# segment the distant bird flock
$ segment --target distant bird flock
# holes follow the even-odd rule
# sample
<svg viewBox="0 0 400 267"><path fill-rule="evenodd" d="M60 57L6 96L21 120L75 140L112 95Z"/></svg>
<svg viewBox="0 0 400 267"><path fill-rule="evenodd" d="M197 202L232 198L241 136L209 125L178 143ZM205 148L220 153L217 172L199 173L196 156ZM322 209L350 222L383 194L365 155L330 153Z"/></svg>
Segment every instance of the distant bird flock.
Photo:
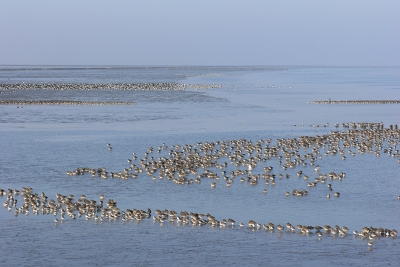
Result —
<svg viewBox="0 0 400 267"><path fill-rule="evenodd" d="M5 90L9 91L18 90L57 90L55 91L72 90L90 91L99 90L144 90L148 91L153 90L185 90L189 88L197 89L214 88L221 88L223 84L193 84L171 83L104 83L37 83L2 83L0 86L0 90Z"/></svg>
<svg viewBox="0 0 400 267"><path fill-rule="evenodd" d="M315 104L400 104L400 100L320 100L318 101L312 101L308 103Z"/></svg>

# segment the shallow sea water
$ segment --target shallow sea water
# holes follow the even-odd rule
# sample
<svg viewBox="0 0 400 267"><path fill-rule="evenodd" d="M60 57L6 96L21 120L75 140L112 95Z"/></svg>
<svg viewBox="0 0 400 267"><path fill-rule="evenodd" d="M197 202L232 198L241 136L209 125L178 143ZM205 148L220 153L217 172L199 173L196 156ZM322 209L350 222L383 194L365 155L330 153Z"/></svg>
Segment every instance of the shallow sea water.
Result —
<svg viewBox="0 0 400 267"><path fill-rule="evenodd" d="M34 82L61 83L174 82L190 84L221 84L222 88L178 91L15 91L1 90L0 99L55 99L99 101L134 101L135 106L30 106L0 105L0 187L16 189L31 187L39 194L44 191L49 198L55 198L56 193L82 195L96 200L100 194L117 201L120 209L163 209L213 214L219 220L231 218L237 221L234 227L191 226L154 222L151 218L140 222L96 222L82 218L55 224L52 215L15 215L0 207L0 266L63 266L67 265L108 266L210 265L221 266L399 266L400 237L376 239L372 247L349 232L368 226L399 229L400 183L398 158L382 153L380 157L366 153L341 159L340 155L326 156L316 162L321 168L320 173L346 172L346 179L330 181L334 190L341 192L341 197L326 199L327 187L323 183L309 189L305 180L295 175L300 169L313 180L316 175L312 165L283 170L275 157L257 166L252 173L263 173L263 166L273 166L275 174L289 174L290 178L276 179L276 186L262 182L255 186L237 180L228 188L222 178L214 189L210 188L211 179L203 178L201 184L178 185L167 179L154 180L144 172L135 179L103 179L86 174L82 176L67 176L66 172L80 167L101 168L117 172L130 166L127 162L134 151L140 160L150 146L156 148L164 143L169 146L244 139L256 142L260 139L275 139L322 135L336 130L347 131L344 127L335 128L334 123L359 122L383 122L386 126L400 124L400 105L315 105L307 103L314 100L357 100L400 99L400 68L245 67L96 67L14 67L2 66L0 73L0 81L4 83ZM316 234L304 235L293 233L249 229L247 223L251 219L261 223L346 226L351 229L345 237L324 235L319 239ZM292 188L309 190L309 194L303 197L285 196ZM148 156L168 156L168 151L154 152ZM219 173L223 170L211 166L211 170ZM113 150L108 152L107 143L112 144ZM228 165L228 173L237 167ZM238 222L245 222L245 227L239 228ZM261 193L266 187L268 194Z"/></svg>

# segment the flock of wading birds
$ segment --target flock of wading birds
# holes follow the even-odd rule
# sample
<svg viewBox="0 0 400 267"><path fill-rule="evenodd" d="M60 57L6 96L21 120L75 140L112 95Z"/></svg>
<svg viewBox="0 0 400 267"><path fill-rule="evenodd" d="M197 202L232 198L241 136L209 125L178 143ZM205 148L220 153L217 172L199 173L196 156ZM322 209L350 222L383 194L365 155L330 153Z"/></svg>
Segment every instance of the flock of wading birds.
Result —
<svg viewBox="0 0 400 267"><path fill-rule="evenodd" d="M83 91L111 91L115 90L124 91L137 91L168 90L184 90L193 89L197 90L204 89L210 89L221 88L222 84L190 84L168 83L89 83L91 84L83 83L76 84L74 83L37 83L39 84L31 83L16 83L14 84L0 83L0 94L9 93L14 93L20 91L32 91L39 90L44 91L49 90L62 91L66 90ZM21 106L22 109L25 105L94 105L98 106L105 105L134 105L134 102L108 101L86 101L64 100L34 100L12 99L4 99L0 101L0 105L17 105L17 109Z"/></svg>
<svg viewBox="0 0 400 267"><path fill-rule="evenodd" d="M283 170L301 165L307 165L314 166L315 172L319 175L311 182L307 182L310 188L320 183L324 184L328 181L345 179L345 172L324 174L319 173L319 166L314 164L324 156L339 154L344 161L346 152L353 156L357 153L373 153L377 156L384 152L394 158L400 157L399 151L396 147L400 138L400 131L396 125L385 128L382 123L346 123L341 125L349 130L345 131L334 131L321 136L303 136L291 139L277 139L275 144L271 144L272 139L260 140L255 143L244 139L237 140L200 143L193 145L176 145L169 148L164 144L158 147L157 152L168 151L169 158L164 156L156 159L150 155L155 151L151 146L143 158L138 160L134 152L132 159L127 159L130 167L118 172L109 172L104 168L78 168L73 171L68 171L67 175L83 175L88 172L92 177L129 179L138 177L141 173L149 175L154 180L157 172L160 180L166 178L177 184L184 184L201 183L203 179L225 180L228 187L239 177L241 182L256 185L262 181L266 184L276 184L276 176L273 172L273 166L263 166L263 173L255 174L251 171L259 164L264 164L272 158L277 158ZM10 212L14 209L15 216L22 214L53 214L55 223L63 222L67 216L72 219L83 217L87 220L93 220L97 222L122 220L123 221L141 220L152 217L154 221L160 223L167 222L188 225L210 225L214 227L236 227L236 221L230 218L219 220L210 214L205 214L183 211L179 213L173 210L156 210L152 213L150 208L146 210L136 209L121 210L113 199L108 199L105 203L105 195L100 195L98 200L88 199L82 194L77 200L74 195L67 195L57 194L55 199L48 200L48 196L43 193L39 194L34 192L32 188L24 188L20 191L16 189L5 190L0 188L0 196L7 196L4 206ZM315 234L320 238L325 234L335 236L346 236L349 229L345 226L318 226L300 225L294 226L290 223L283 225L276 225L270 222L263 224L250 219L246 226L252 230L284 231L295 232L306 235ZM369 240L367 245L372 246L375 239L382 237L396 237L399 232L395 229L388 229L372 226L353 231L354 235ZM223 169L230 165L243 168L229 172L222 170L221 175L209 169ZM291 193L286 191L286 195L304 196L308 194L308 190L299 190L293 189ZM333 196L339 197L341 192L333 192L330 182L327 186ZM23 201L22 205L18 206L17 195L22 195ZM298 171L297 176L309 180L308 176ZM279 179L290 178L289 174L279 174ZM216 182L212 181L211 188L216 187ZM108 150L112 150L111 144L107 144ZM239 227L245 227L245 223L240 223ZM331 193L327 193L326 197L331 197ZM265 188L262 193L268 193ZM224 159L229 161L220 162Z"/></svg>

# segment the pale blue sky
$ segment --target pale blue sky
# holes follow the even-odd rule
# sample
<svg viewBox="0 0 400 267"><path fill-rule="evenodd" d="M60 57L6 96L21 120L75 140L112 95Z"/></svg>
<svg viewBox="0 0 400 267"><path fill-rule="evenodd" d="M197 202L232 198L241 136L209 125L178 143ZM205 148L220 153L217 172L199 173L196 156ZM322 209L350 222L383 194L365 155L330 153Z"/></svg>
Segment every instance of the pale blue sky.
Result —
<svg viewBox="0 0 400 267"><path fill-rule="evenodd" d="M113 65L293 65L400 66L400 0L351 0L343 1L303 0L294 1L241 0L213 0L191 1L176 0L138 1L72 0L64 1L42 0L30 1L26 0L0 1L0 64L4 64Z"/></svg>

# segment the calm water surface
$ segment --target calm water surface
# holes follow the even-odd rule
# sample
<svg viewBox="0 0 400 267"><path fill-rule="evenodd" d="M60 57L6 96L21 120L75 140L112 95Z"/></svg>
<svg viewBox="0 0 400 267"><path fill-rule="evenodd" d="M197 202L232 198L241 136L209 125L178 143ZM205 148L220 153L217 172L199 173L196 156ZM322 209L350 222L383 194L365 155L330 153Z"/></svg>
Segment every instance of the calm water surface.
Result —
<svg viewBox="0 0 400 267"><path fill-rule="evenodd" d="M157 153L157 147L179 145L244 139L254 141L270 139L276 145L276 139L323 135L335 130L348 131L333 125L351 122L383 122L385 126L400 124L400 105L314 105L307 103L314 100L387 100L400 99L400 68L248 67L107 67L1 66L0 83L131 83L172 82L190 84L220 84L222 88L178 91L54 91L50 90L16 91L1 90L0 99L50 99L100 101L134 101L133 106L0 106L0 188L20 189L29 186L55 200L56 193L82 195L98 200L99 193L117 201L120 209L163 209L211 214L220 220L231 218L236 221L235 227L196 226L154 222L151 218L140 222L105 221L101 223L82 218L55 224L52 215L15 215L3 207L0 211L1 231L0 266L63 266L67 265L108 266L210 265L217 266L397 266L400 261L400 239L380 237L372 246L349 232L369 226L400 229L399 173L400 165L397 158L383 153L384 143L380 158L371 153L348 155L344 161L340 155L326 156L316 162L321 168L319 173L346 172L346 179L329 181L334 190L342 193L339 198L325 198L328 191L325 183L308 189L306 180L296 177L300 169L313 180L317 176L312 165L283 170L276 157L257 165L252 173L263 173L264 166L273 166L277 185L261 183L254 186L236 180L229 188L223 179L216 181L216 188L210 188L211 179L204 178L201 183L178 185L167 179L153 179L147 174L140 174L137 179L103 179L86 174L82 176L67 176L66 172L80 167L99 168L106 167L108 171L117 172L129 167L128 161L134 151L140 160L151 146L156 150L148 156L168 158L168 150ZM318 238L316 234L303 235L295 233L249 229L247 223L251 219L261 223L346 226L351 229L345 237L326 235ZM300 197L284 195L295 188L309 190L309 195ZM290 178L278 179L278 173L289 174ZM247 169L230 165L225 170ZM107 142L113 146L112 152L107 149ZM220 174L222 169L208 168ZM238 222L245 222L245 227L239 228ZM17 203L24 203L20 196Z"/></svg>

